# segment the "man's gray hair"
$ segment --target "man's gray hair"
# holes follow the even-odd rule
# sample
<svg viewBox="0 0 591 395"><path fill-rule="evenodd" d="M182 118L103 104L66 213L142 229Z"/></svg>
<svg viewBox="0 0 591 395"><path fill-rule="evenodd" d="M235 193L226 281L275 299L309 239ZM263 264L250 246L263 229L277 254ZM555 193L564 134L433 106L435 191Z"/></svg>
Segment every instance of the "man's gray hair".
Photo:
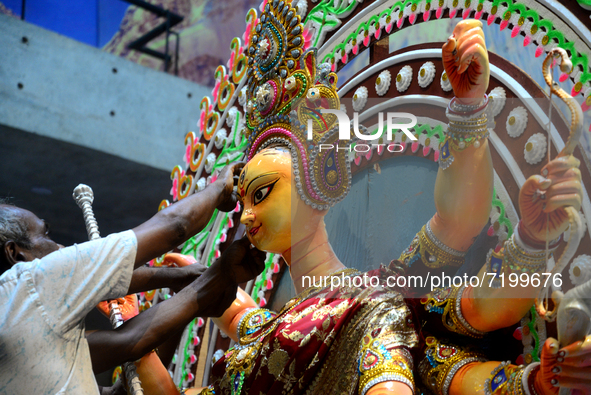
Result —
<svg viewBox="0 0 591 395"><path fill-rule="evenodd" d="M29 249L32 247L31 242L26 224L22 222L18 213L14 206L10 205L7 200L0 198L0 249L3 249L5 245L8 241L14 241L19 246L23 248Z"/></svg>

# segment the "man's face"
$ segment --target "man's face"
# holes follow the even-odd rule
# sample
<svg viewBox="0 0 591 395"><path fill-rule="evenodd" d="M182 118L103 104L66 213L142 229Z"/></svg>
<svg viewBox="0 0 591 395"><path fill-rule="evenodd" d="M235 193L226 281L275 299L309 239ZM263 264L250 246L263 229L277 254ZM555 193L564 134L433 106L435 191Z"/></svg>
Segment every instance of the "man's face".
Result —
<svg viewBox="0 0 591 395"><path fill-rule="evenodd" d="M10 208L17 211L17 215L26 226L31 243L31 249L20 248L19 252L22 256L20 260L24 257L24 261L31 261L37 258L41 258L63 247L52 240L49 235L50 233L49 224L39 218L30 211L16 207L12 207Z"/></svg>

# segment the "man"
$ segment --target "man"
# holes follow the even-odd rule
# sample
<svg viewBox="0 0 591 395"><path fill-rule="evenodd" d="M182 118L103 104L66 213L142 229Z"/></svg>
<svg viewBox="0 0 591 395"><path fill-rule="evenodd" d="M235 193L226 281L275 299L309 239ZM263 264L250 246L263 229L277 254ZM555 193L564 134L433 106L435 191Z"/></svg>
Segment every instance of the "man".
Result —
<svg viewBox="0 0 591 395"><path fill-rule="evenodd" d="M84 316L102 300L118 298L135 291L130 285L133 269L179 245L198 232L207 224L215 209L229 211L236 206L236 197L233 191L233 177L238 174L242 165L224 168L217 180L201 192L181 200L132 230L109 236L105 238L65 248L50 239L46 223L29 211L6 205L0 205L0 297L3 303L0 307L0 394L34 393L39 394L98 394L98 389L92 371L88 345L84 335ZM233 245L226 259L221 259L195 281L168 301L145 312L141 320L131 320L116 331L121 344L131 345L124 360L137 358L164 340L160 336L168 330L175 330L198 315L204 316L221 315L235 297L237 284L256 276L264 266L256 250L250 250L246 241L242 240ZM240 265L241 257L247 257L245 266ZM93 334L100 341L100 331Z"/></svg>

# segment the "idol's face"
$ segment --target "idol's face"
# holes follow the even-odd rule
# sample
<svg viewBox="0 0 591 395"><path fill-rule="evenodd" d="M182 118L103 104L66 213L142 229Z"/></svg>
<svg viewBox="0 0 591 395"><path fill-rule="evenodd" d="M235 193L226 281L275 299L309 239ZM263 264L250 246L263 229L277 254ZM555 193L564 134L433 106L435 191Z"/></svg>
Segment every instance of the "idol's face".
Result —
<svg viewBox="0 0 591 395"><path fill-rule="evenodd" d="M276 253L283 253L291 247L291 228L292 222L291 215L292 211L291 158L288 151L280 148L272 148L260 152L250 160L241 173L238 185L238 192L242 200L243 212L240 220L246 227L247 235L252 244L260 250Z"/></svg>

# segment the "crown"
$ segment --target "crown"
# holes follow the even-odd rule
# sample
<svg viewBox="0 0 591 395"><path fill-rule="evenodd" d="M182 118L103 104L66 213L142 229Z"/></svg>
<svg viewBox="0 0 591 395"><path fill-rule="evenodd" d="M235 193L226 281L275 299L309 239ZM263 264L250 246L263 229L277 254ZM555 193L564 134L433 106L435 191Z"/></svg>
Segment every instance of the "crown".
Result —
<svg viewBox="0 0 591 395"><path fill-rule="evenodd" d="M350 163L348 159L348 142L338 140L338 124L336 114L322 114L321 109L340 110L340 102L336 87L337 77L328 64L316 65L316 49L305 49L304 29L299 16L289 1L272 0L267 3L248 45L248 73L245 109L246 114L245 133L248 141L247 154L248 161L258 152L269 146L284 145L291 151L294 179L299 195L306 203L316 209L325 210L344 198L350 189L351 179ZM308 128L313 131L309 137Z"/></svg>

